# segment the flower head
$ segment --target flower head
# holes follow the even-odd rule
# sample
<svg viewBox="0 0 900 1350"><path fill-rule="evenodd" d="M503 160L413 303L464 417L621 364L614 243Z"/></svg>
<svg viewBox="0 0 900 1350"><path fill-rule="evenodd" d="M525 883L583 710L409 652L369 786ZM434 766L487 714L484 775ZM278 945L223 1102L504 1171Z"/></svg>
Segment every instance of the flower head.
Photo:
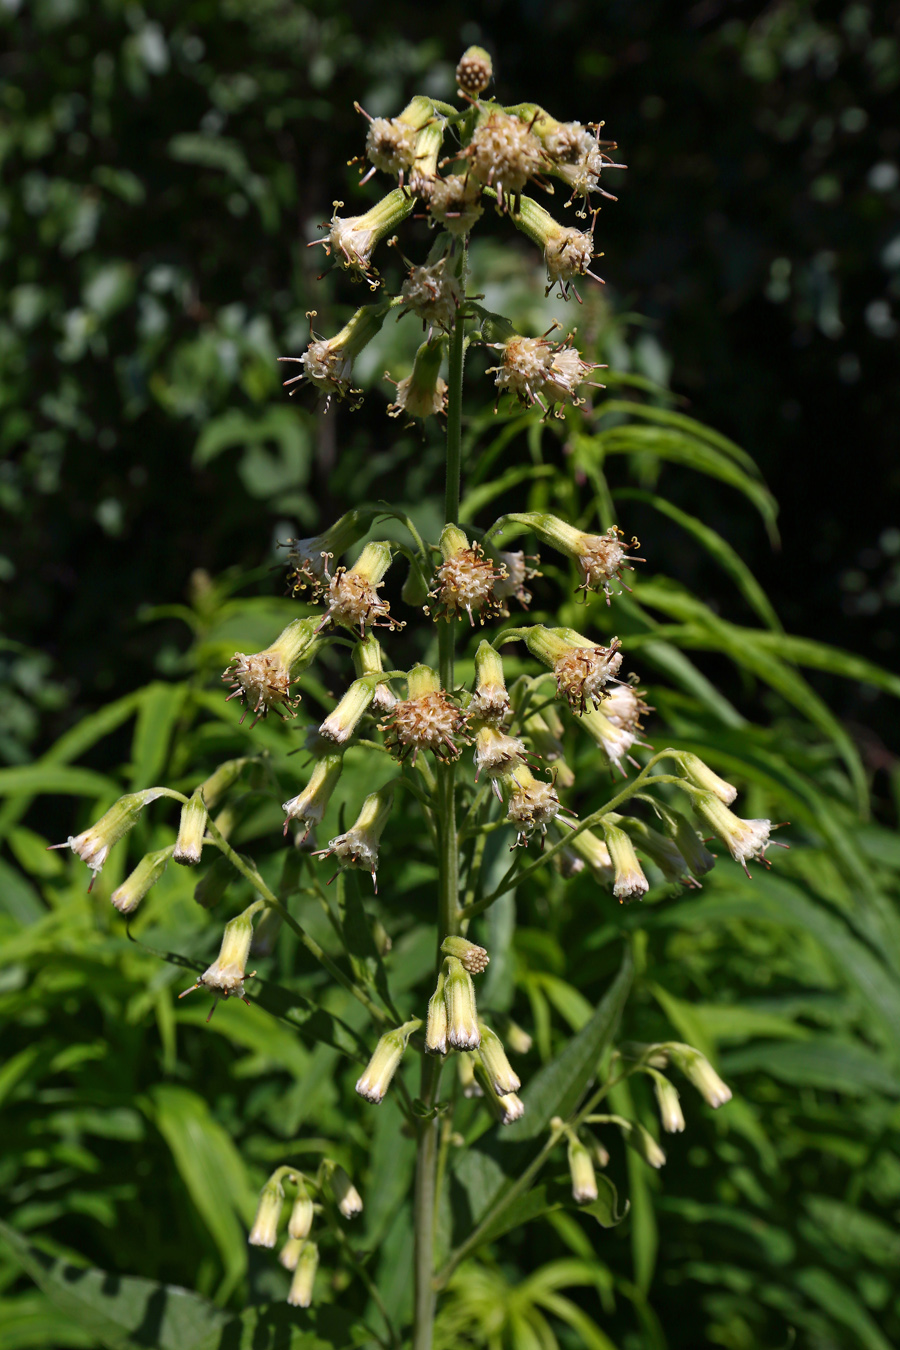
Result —
<svg viewBox="0 0 900 1350"><path fill-rule="evenodd" d="M511 202L513 210L517 210L522 190L528 181L543 168L544 158L542 147L526 121L501 111L491 111L477 126L470 143L460 154L468 160L469 173L480 182L495 189L499 211L505 211Z"/></svg>
<svg viewBox="0 0 900 1350"><path fill-rule="evenodd" d="M499 552L498 560L506 572L506 576L498 578L494 584L494 596L500 607L500 616L509 617L508 601L514 597L523 609L527 610L533 598L524 583L542 575L532 563L539 564L539 557L527 557L523 551Z"/></svg>
<svg viewBox="0 0 900 1350"><path fill-rule="evenodd" d="M670 1059L700 1093L708 1104L714 1108L725 1104L732 1099L732 1092L713 1068L709 1061L701 1052L686 1044L671 1042L661 1048L667 1051Z"/></svg>
<svg viewBox="0 0 900 1350"><path fill-rule="evenodd" d="M544 148L548 161L548 172L566 183L572 190L570 201L580 197L586 205L592 193L597 192L610 199L616 199L599 185L603 168L625 168L614 162L603 147L615 149L614 142L601 142L598 137L603 123L587 127L578 122L561 123L545 114L536 119L534 129ZM578 214L585 215L583 208Z"/></svg>
<svg viewBox="0 0 900 1350"><path fill-rule="evenodd" d="M341 868L358 868L370 872L377 891L376 875L380 838L391 812L393 801L393 784L389 784L366 797L356 821L350 830L330 840L326 848L317 852L314 856L321 857L335 856Z"/></svg>
<svg viewBox="0 0 900 1350"><path fill-rule="evenodd" d="M383 586L383 580L392 560L391 545L386 542L370 542L365 546L356 563L349 569L339 567L329 582L326 594L326 611L317 628L317 632L329 624L342 625L359 631L362 638L367 627L383 626L393 629L403 628L403 624L390 616L390 604L379 597L378 592Z"/></svg>
<svg viewBox="0 0 900 1350"><path fill-rule="evenodd" d="M443 969L439 973L435 991L428 1003L426 1022L425 1047L427 1053L445 1055L448 1049L448 1017L445 996L445 977Z"/></svg>
<svg viewBox="0 0 900 1350"><path fill-rule="evenodd" d="M475 1059L474 1069L476 1081L480 1085L486 1102L492 1112L501 1125L511 1125L525 1114L525 1105L516 1092L512 1091L501 1095L496 1092L479 1054Z"/></svg>
<svg viewBox="0 0 900 1350"><path fill-rule="evenodd" d="M416 178L415 187L427 205L431 221L453 236L463 236L471 230L483 213L482 186L478 179L468 174L451 174L444 176L437 176L424 180Z"/></svg>
<svg viewBox="0 0 900 1350"><path fill-rule="evenodd" d="M509 736L494 726L487 724L477 728L475 735L475 746L476 782L483 771L492 781L492 786L496 796L501 797L500 787L496 776L505 773L524 762L524 757L527 753L523 742L518 738Z"/></svg>
<svg viewBox="0 0 900 1350"><path fill-rule="evenodd" d="M93 825L76 836L68 838L65 843L49 847L56 849L69 847L90 868L94 875L88 889L91 889L109 854L111 848L130 831L136 822L144 806L165 794L166 789L154 788L123 796Z"/></svg>
<svg viewBox="0 0 900 1350"><path fill-rule="evenodd" d="M198 978L195 984L178 996L183 997L201 987L208 989L219 999L226 1000L232 996L241 998L245 1003L249 1003L245 991L246 966L253 938L253 917L264 902L258 901L226 924L219 953L216 959ZM210 1015L215 1008L214 1002Z"/></svg>
<svg viewBox="0 0 900 1350"><path fill-rule="evenodd" d="M375 692L378 687L377 678L367 674L353 681L337 705L319 726L320 737L344 746L354 734L359 723L374 699Z"/></svg>
<svg viewBox="0 0 900 1350"><path fill-rule="evenodd" d="M343 202L334 202L335 209L326 239L315 242L324 244L327 254L334 256L339 265L347 269L354 279L365 278L372 289L378 289L377 273L371 263L372 253L379 242L392 233L413 210L416 200L414 195L399 187L386 195L382 200L361 216L345 218L336 215Z"/></svg>
<svg viewBox="0 0 900 1350"><path fill-rule="evenodd" d="M588 275L601 281L589 268L594 256L592 227L590 231L582 231L560 223L536 201L523 195L512 218L515 225L541 248L547 269L548 283L546 290L547 295L555 284L560 286L559 298L568 299L569 288L577 277ZM576 298L581 298L575 289Z"/></svg>
<svg viewBox="0 0 900 1350"><path fill-rule="evenodd" d="M683 1132L685 1128L685 1122L677 1089L665 1075L654 1069L650 1071L662 1127L667 1133Z"/></svg>
<svg viewBox="0 0 900 1350"><path fill-rule="evenodd" d="M612 889L616 879L616 870L607 844L590 830L582 830L572 837L570 846L575 855L589 867L596 880L606 887Z"/></svg>
<svg viewBox="0 0 900 1350"><path fill-rule="evenodd" d="M608 603L612 594L612 580L617 579L623 584L621 572L633 562L644 560L628 553L622 541L622 532L616 527L612 527L600 536L588 534L572 526L552 514L543 512L528 512L516 517L517 521L528 526L545 542L576 561L583 580L579 590L604 592ZM637 539L632 539L630 547L639 547Z"/></svg>
<svg viewBox="0 0 900 1350"><path fill-rule="evenodd" d="M241 720L251 709L255 714L253 726L273 710L286 719L295 716L300 694L290 692L294 676L309 664L317 649L315 621L310 619L297 619L287 626L270 647L254 654L236 653L221 679L232 682L232 690L226 702L237 696L245 702L246 708Z"/></svg>
<svg viewBox="0 0 900 1350"><path fill-rule="evenodd" d="M737 798L737 787L718 776L698 755L683 750L675 755L676 761L687 779L690 783L713 794L726 806L730 806Z"/></svg>
<svg viewBox="0 0 900 1350"><path fill-rule="evenodd" d="M478 614L480 622L494 615L499 607L496 602L494 588L497 581L505 577L505 569L495 567L478 544L471 546L462 530L453 525L447 525L442 532L440 543L443 561L436 569L433 588L428 594L435 602L433 614L451 621L466 612L470 623L474 627L474 614Z"/></svg>
<svg viewBox="0 0 900 1350"><path fill-rule="evenodd" d="M467 719L465 713L453 703L442 689L437 676L429 667L417 665L408 674L408 698L397 702L389 715L383 722L388 746L402 761L411 750L414 763L419 751L429 749L440 759L456 759L462 751L454 738L465 738Z"/></svg>
<svg viewBox="0 0 900 1350"><path fill-rule="evenodd" d="M555 821L560 825L569 823L559 817L561 806L552 782L536 779L524 763L498 775L507 803L507 816L517 827L516 845L527 845L533 833L537 830L543 838L549 825Z"/></svg>
<svg viewBox="0 0 900 1350"><path fill-rule="evenodd" d="M314 1216L314 1206L306 1186L301 1178L296 1179L297 1192L289 1219L288 1230L290 1237L294 1240L305 1240L308 1236L311 1229Z"/></svg>
<svg viewBox="0 0 900 1350"><path fill-rule="evenodd" d="M622 663L619 639L612 638L608 647L595 644L574 630L537 625L527 630L525 640L530 652L552 669L556 677L558 694L568 702L573 712L584 713L588 705L597 705L605 696L607 684L617 675Z"/></svg>
<svg viewBox="0 0 900 1350"><path fill-rule="evenodd" d="M300 372L284 382L284 388L307 381L327 396L326 407L333 396L343 399L351 396L358 397L360 391L353 389L351 383L352 365L357 356L380 330L390 307L389 303L380 303L360 307L338 334L328 340L312 336L306 351L299 357L279 357L279 361L301 364ZM309 319L315 318L315 312L310 310ZM291 396L297 390L290 389Z"/></svg>
<svg viewBox="0 0 900 1350"><path fill-rule="evenodd" d="M748 875L747 862L756 859L768 866L765 851L770 842L771 821L767 819L756 819L744 820L733 813L713 791L701 791L692 798L693 809L700 819L725 844L735 861L741 864Z"/></svg>
<svg viewBox="0 0 900 1350"><path fill-rule="evenodd" d="M467 711L471 719L497 726L501 724L510 708L509 696L506 688L501 655L484 639L478 646L475 656L475 690Z"/></svg>
<svg viewBox="0 0 900 1350"><path fill-rule="evenodd" d="M453 329L460 306L465 298L454 261L449 254L444 254L428 265L411 266L401 289L401 296L404 310L414 312L430 330L436 327L448 332Z"/></svg>

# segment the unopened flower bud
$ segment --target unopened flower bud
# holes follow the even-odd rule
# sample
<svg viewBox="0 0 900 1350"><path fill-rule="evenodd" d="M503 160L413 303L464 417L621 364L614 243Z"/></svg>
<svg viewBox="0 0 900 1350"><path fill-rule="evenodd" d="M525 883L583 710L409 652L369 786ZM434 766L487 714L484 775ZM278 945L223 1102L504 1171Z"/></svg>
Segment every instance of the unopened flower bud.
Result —
<svg viewBox="0 0 900 1350"><path fill-rule="evenodd" d="M502 213L509 207L516 212L524 185L542 168L544 158L542 148L527 122L501 111L494 111L485 116L477 126L470 143L460 154L468 160L469 171L472 176L496 192L498 208Z"/></svg>
<svg viewBox="0 0 900 1350"><path fill-rule="evenodd" d="M454 957L446 957L444 964L444 996L447 1010L448 1040L451 1045L460 1050L474 1050L480 1045L481 1036L478 1025L474 985L471 976L460 960Z"/></svg>
<svg viewBox="0 0 900 1350"><path fill-rule="evenodd" d="M674 757L688 781L694 785L714 794L725 806L730 806L737 797L737 788L719 776L697 755L685 751L677 753Z"/></svg>
<svg viewBox="0 0 900 1350"><path fill-rule="evenodd" d="M239 696L255 714L254 724L273 710L286 719L295 716L300 694L291 694L292 678L310 663L318 647L314 619L297 619L287 626L270 647L254 654L236 653L222 676L223 681L232 681L232 692L226 701Z"/></svg>
<svg viewBox="0 0 900 1350"><path fill-rule="evenodd" d="M317 1245L310 1241L305 1241L299 1253L287 1299L288 1303L293 1306L306 1308L311 1306L315 1277L319 1262L319 1253Z"/></svg>
<svg viewBox="0 0 900 1350"><path fill-rule="evenodd" d="M358 1191L343 1168L335 1164L330 1176L332 1192L341 1214L348 1219L358 1216L363 1210L363 1201Z"/></svg>
<svg viewBox="0 0 900 1350"><path fill-rule="evenodd" d="M355 645L352 658L355 671L358 676L384 673L384 654L380 643L373 633L369 633ZM396 702L396 697L392 692L386 680L377 684L372 702L373 707L381 712L389 712Z"/></svg>
<svg viewBox="0 0 900 1350"><path fill-rule="evenodd" d="M464 53L457 65L455 75L456 81L460 94L475 100L489 85L493 77L493 73L491 57L484 48L477 46L470 46Z"/></svg>
<svg viewBox="0 0 900 1350"><path fill-rule="evenodd" d="M133 913L154 884L161 878L172 855L174 846L169 846L143 856L138 865L118 888L112 894L111 901L115 908L125 916Z"/></svg>
<svg viewBox="0 0 900 1350"><path fill-rule="evenodd" d="M644 1162L656 1169L662 1168L666 1161L665 1153L657 1142L649 1132L641 1123L634 1121L629 1123L630 1129L623 1130L626 1144L641 1157Z"/></svg>
<svg viewBox="0 0 900 1350"><path fill-rule="evenodd" d="M378 596L378 591L383 587L383 579L392 561L392 548L387 541L367 543L352 569L339 568L329 582L326 594L327 606L326 611L316 630L318 632L328 624L339 624L359 631L360 637L364 637L366 627L384 626L390 628L402 628L403 624L390 617L390 605Z"/></svg>
<svg viewBox="0 0 900 1350"><path fill-rule="evenodd" d="M199 788L182 808L178 834L173 855L175 862L184 865L195 865L200 863L208 813L202 792Z"/></svg>
<svg viewBox="0 0 900 1350"><path fill-rule="evenodd" d="M297 1187L297 1192L289 1219L288 1230L292 1239L301 1241L307 1238L311 1230L314 1214L313 1203L303 1179L298 1178L296 1183Z"/></svg>
<svg viewBox="0 0 900 1350"><path fill-rule="evenodd" d="M356 821L349 831L330 840L326 848L317 852L314 856L326 857L334 855L342 868L359 868L370 872L377 891L376 874L380 839L391 812L393 801L393 783L389 784L366 797Z"/></svg>
<svg viewBox="0 0 900 1350"><path fill-rule="evenodd" d="M404 414L409 417L422 419L445 412L447 400L447 383L440 375L446 345L445 338L437 337L421 344L416 354L411 374L397 383L395 401L388 406L388 415L394 417Z"/></svg>
<svg viewBox="0 0 900 1350"><path fill-rule="evenodd" d="M247 1241L250 1245L274 1248L277 1239L278 1227L284 1197L284 1190L277 1172L266 1184L261 1191L255 1219Z"/></svg>
<svg viewBox="0 0 900 1350"><path fill-rule="evenodd" d="M402 761L411 750L414 764L420 750L430 749L440 760L456 759L462 751L454 738L459 736L464 742L467 720L466 714L449 699L434 671L423 665L416 665L408 673L408 698L397 702L388 717L382 722L388 747Z"/></svg>
<svg viewBox="0 0 900 1350"><path fill-rule="evenodd" d="M356 1092L374 1104L379 1104L383 1099L400 1063L410 1035L421 1026L421 1019L413 1019L399 1028L384 1033L380 1039L366 1069L356 1083Z"/></svg>
<svg viewBox="0 0 900 1350"><path fill-rule="evenodd" d="M703 791L692 798L693 809L700 819L727 847L732 857L748 871L747 862L756 859L766 864L765 851L770 841L771 823L769 819L756 819L744 820L733 813L713 791Z"/></svg>
<svg viewBox="0 0 900 1350"><path fill-rule="evenodd" d="M428 1004L426 1021L425 1048L427 1053L445 1055L448 1049L448 1020L445 996L445 976L442 969L438 976L436 989Z"/></svg>
<svg viewBox="0 0 900 1350"><path fill-rule="evenodd" d="M457 525L447 524L442 532L440 542L443 561L435 571L433 588L428 594L436 601L431 611L435 617L451 620L460 616L463 611L468 615L470 624L474 627L474 614L482 621L498 612L493 590L495 583L505 573L495 568L479 545L470 546L464 533Z"/></svg>
<svg viewBox="0 0 900 1350"><path fill-rule="evenodd" d="M575 775L564 759L564 748L555 729L551 725L551 719L546 716L549 712L552 718L553 709L545 708L544 713L534 713L524 719L523 730L530 740L536 754L553 768L555 784L563 788L571 788L575 782Z"/></svg>
<svg viewBox="0 0 900 1350"><path fill-rule="evenodd" d="M584 713L589 704L595 705L603 699L607 684L616 677L623 661L618 638L612 638L608 647L595 644L574 630L566 628L548 628L543 625L536 625L526 631L526 641L529 651L552 669L556 677L558 695L565 698L574 713Z"/></svg>
<svg viewBox="0 0 900 1350"><path fill-rule="evenodd" d="M344 204L336 201L327 239L321 241L329 255L333 254L338 264L348 269L354 278L364 277L372 289L377 289L377 273L370 263L376 244L393 233L412 211L416 202L415 196L399 187L389 193L378 203L362 215L343 219L337 215L337 209Z"/></svg>
<svg viewBox="0 0 900 1350"><path fill-rule="evenodd" d="M523 1116L525 1111L525 1105L517 1093L511 1092L501 1095L496 1092L480 1057L476 1057L474 1068L476 1079L481 1086L486 1101L492 1112L501 1125L510 1125Z"/></svg>
<svg viewBox="0 0 900 1350"><path fill-rule="evenodd" d="M668 1078L657 1070L652 1070L651 1074L662 1127L667 1133L684 1132L685 1123L677 1090Z"/></svg>
<svg viewBox="0 0 900 1350"><path fill-rule="evenodd" d="M497 650L485 639L479 643L475 656L475 686L474 695L468 711L470 717L493 725L500 725L509 710L510 702L505 683L502 658Z"/></svg>
<svg viewBox="0 0 900 1350"><path fill-rule="evenodd" d="M459 1079L464 1097L468 1099L483 1097L484 1093L482 1088L475 1075L475 1068L476 1056L468 1054L461 1054L456 1057Z"/></svg>
<svg viewBox="0 0 900 1350"><path fill-rule="evenodd" d="M319 726L319 734L328 740L342 746L350 740L374 699L375 692L378 686L378 679L371 676L363 676L352 683L334 709Z"/></svg>
<svg viewBox="0 0 900 1350"><path fill-rule="evenodd" d="M715 866L716 858L706 847L693 824L679 812L667 806L666 811L666 822L671 831L675 843L686 862L692 874L696 877L703 876Z"/></svg>
<svg viewBox="0 0 900 1350"><path fill-rule="evenodd" d="M494 1092L501 1096L518 1092L522 1082L511 1067L501 1040L480 1018L477 1025L481 1035L478 1053Z"/></svg>
<svg viewBox="0 0 900 1350"><path fill-rule="evenodd" d="M597 880L604 886L612 888L616 878L616 869L606 843L590 830L583 830L572 837L570 846L576 855L586 863Z"/></svg>
<svg viewBox="0 0 900 1350"><path fill-rule="evenodd" d="M528 1054L533 1044L533 1038L510 1017L506 1016L502 1020L502 1026L503 1038L510 1051L518 1055Z"/></svg>
<svg viewBox="0 0 900 1350"><path fill-rule="evenodd" d="M295 1270L300 1253L304 1245L304 1240L289 1236L283 1244L278 1257L279 1263L287 1270L291 1272Z"/></svg>
<svg viewBox="0 0 900 1350"><path fill-rule="evenodd" d="M224 897L228 887L235 878L235 870L229 859L223 853L217 853L214 861L195 886L194 895L195 901L206 909L213 909Z"/></svg>
<svg viewBox="0 0 900 1350"><path fill-rule="evenodd" d="M584 1140L592 1158L595 1168L603 1169L607 1167L610 1161L610 1155L608 1151L598 1139L587 1131L584 1131Z"/></svg>
<svg viewBox="0 0 900 1350"><path fill-rule="evenodd" d="M642 898L649 888L649 884L639 862L632 842L628 835L620 828L603 820L601 823L605 840L615 872L613 887L613 895L621 902Z"/></svg>
<svg viewBox="0 0 900 1350"><path fill-rule="evenodd" d="M486 949L458 935L452 935L444 938L441 945L441 950L444 955L454 957L461 961L466 970L473 974L483 973L489 963L490 958Z"/></svg>
<svg viewBox="0 0 900 1350"><path fill-rule="evenodd" d="M343 757L338 752L325 756L317 761L307 786L301 793L284 803L282 808L286 814L284 830L286 836L289 823L294 820L304 829L303 840L309 835L310 830L321 823L330 799L342 771Z"/></svg>
<svg viewBox="0 0 900 1350"><path fill-rule="evenodd" d="M89 888L89 891L105 862L111 848L131 830L145 806L168 792L163 788L152 788L123 796L94 824L77 836L69 838L64 844L50 846L52 850L69 847L94 873Z"/></svg>
<svg viewBox="0 0 900 1350"><path fill-rule="evenodd" d="M671 1042L662 1047L667 1051L670 1059L700 1093L709 1105L716 1108L730 1101L732 1097L731 1089L723 1081L703 1054L689 1045Z"/></svg>
<svg viewBox="0 0 900 1350"><path fill-rule="evenodd" d="M666 880L670 882L690 885L694 884L688 873L688 865L673 840L634 817L611 813L608 819L610 824L618 825L629 834L634 843L659 868Z"/></svg>
<svg viewBox="0 0 900 1350"><path fill-rule="evenodd" d="M598 1197L598 1187L592 1159L588 1148L574 1136L569 1136L567 1150L569 1167L572 1183L572 1195L576 1204L585 1204L595 1201Z"/></svg>

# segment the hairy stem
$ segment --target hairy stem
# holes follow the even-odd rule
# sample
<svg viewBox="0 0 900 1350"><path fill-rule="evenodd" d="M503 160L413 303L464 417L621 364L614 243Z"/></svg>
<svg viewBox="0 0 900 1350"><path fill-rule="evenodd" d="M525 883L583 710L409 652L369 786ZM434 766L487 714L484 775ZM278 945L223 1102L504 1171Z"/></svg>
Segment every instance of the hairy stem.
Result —
<svg viewBox="0 0 900 1350"><path fill-rule="evenodd" d="M434 1231L437 1200L437 1171L440 1122L438 1115L420 1122L418 1133L413 1217L415 1245L414 1271L415 1299L413 1350L431 1350L436 1300L434 1277ZM454 762L436 765L434 800L438 850L438 871L437 962L441 960L440 945L446 935L458 931L459 871ZM462 393L465 346L465 323L460 309L451 335L448 378L445 523L459 523L462 426ZM438 627L440 685L449 692L453 689L455 677L455 622L443 620ZM428 1108L436 1106L441 1064L425 1057L422 1070L422 1100ZM466 249L458 245L457 270L464 292L466 276Z"/></svg>

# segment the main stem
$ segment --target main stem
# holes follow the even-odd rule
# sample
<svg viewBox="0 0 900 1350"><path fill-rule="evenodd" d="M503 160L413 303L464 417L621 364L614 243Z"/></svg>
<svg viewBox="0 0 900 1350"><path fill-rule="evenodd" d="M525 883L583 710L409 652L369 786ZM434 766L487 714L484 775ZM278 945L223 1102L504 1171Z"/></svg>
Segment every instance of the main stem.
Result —
<svg viewBox="0 0 900 1350"><path fill-rule="evenodd" d="M415 1295L413 1350L431 1350L436 1300L434 1281L434 1233L437 1202L436 1185L440 1120L437 1115L419 1124L413 1214L415 1245L414 1273ZM441 960L440 945L445 937L458 929L459 885L454 762L436 764L435 803L438 851L438 965ZM462 392L465 349L465 323L460 310L451 335L448 376L445 523L459 523L462 422ZM439 625L439 671L442 688L450 693L455 683L455 628L451 620ZM422 1101L431 1109L437 1105L441 1063L425 1055L422 1067ZM466 282L466 245L460 240L457 267L463 295Z"/></svg>

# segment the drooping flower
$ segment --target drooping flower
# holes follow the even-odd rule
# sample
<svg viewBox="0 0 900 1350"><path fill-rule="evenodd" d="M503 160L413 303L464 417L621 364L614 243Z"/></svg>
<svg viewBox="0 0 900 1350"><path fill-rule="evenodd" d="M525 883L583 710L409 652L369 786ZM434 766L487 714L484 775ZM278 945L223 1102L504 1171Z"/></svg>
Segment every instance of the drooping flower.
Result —
<svg viewBox="0 0 900 1350"><path fill-rule="evenodd" d="M466 741L467 715L442 691L437 674L425 665L416 665L408 674L408 698L397 702L389 715L382 723L386 733L386 744L401 761L412 751L413 764L420 750L430 749L439 759L456 759L462 751L458 740Z"/></svg>
<svg viewBox="0 0 900 1350"><path fill-rule="evenodd" d="M255 712L254 725L273 710L286 719L296 716L296 707L300 700L300 694L291 692L294 677L311 662L318 648L315 619L297 619L287 626L271 646L255 654L236 653L222 676L223 681L232 681L232 690L226 702L238 696L246 703L246 710Z"/></svg>
<svg viewBox="0 0 900 1350"><path fill-rule="evenodd" d="M505 569L495 567L478 544L471 546L464 532L457 526L448 523L443 529L440 540L442 562L435 571L432 590L428 594L435 602L432 612L434 616L450 620L457 618L463 611L468 615L470 624L474 627L476 613L482 623L489 617L493 617L499 608L495 596L495 583L505 577Z"/></svg>

